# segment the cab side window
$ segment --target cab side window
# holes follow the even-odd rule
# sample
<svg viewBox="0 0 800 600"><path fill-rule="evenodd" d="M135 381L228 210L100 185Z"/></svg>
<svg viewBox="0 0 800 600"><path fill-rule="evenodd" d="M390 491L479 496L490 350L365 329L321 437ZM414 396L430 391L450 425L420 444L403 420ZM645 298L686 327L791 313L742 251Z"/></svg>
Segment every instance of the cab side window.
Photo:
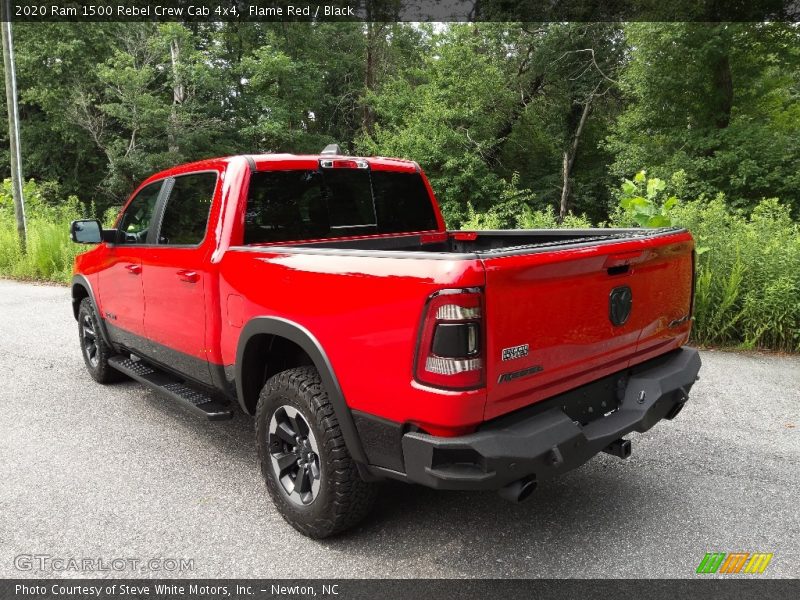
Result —
<svg viewBox="0 0 800 600"><path fill-rule="evenodd" d="M148 233L151 227L156 205L163 182L159 181L148 185L141 190L128 205L118 225L119 233L117 243L122 244L146 244Z"/></svg>
<svg viewBox="0 0 800 600"><path fill-rule="evenodd" d="M217 180L217 172L203 172L176 177L165 208L160 230L158 243L164 245L196 245L201 243L204 239L208 223L209 215Z"/></svg>

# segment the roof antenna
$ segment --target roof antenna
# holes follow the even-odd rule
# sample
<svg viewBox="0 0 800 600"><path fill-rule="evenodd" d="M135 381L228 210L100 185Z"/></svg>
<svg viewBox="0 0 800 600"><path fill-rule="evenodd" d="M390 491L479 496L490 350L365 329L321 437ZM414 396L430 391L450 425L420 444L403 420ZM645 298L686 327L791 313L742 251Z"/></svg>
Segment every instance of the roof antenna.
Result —
<svg viewBox="0 0 800 600"><path fill-rule="evenodd" d="M321 155L342 155L341 150L338 144L329 144L322 150Z"/></svg>

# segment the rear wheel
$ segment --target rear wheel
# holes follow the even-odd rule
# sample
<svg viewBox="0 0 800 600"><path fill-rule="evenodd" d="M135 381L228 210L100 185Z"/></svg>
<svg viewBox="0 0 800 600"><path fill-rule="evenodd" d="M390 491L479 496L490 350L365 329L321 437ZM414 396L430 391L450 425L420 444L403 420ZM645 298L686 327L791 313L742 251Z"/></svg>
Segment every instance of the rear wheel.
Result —
<svg viewBox="0 0 800 600"><path fill-rule="evenodd" d="M297 506L308 506L318 497L321 479L319 447L313 431L301 413L289 404L284 404L273 412L268 428L269 458L272 474L290 501Z"/></svg>
<svg viewBox="0 0 800 600"><path fill-rule="evenodd" d="M347 449L335 414L317 371L312 367L299 367L281 372L269 379L261 391L256 416L256 436L262 474L273 502L285 520L303 534L315 538L324 538L341 532L355 525L365 517L374 503L377 489L375 484L363 481Z"/></svg>
<svg viewBox="0 0 800 600"><path fill-rule="evenodd" d="M108 364L108 359L114 355L114 350L105 341L100 330L100 323L89 298L84 298L80 304L78 316L79 337L83 359L90 374L98 383L110 383L124 380L125 376Z"/></svg>

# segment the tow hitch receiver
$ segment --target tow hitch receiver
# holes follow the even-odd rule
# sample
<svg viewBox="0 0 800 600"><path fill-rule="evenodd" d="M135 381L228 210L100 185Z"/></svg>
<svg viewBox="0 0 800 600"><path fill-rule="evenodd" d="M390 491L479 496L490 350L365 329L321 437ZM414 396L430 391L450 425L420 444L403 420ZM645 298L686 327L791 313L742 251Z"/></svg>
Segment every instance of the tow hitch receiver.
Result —
<svg viewBox="0 0 800 600"><path fill-rule="evenodd" d="M603 451L607 453L618 457L624 460L630 457L631 453L631 441L623 438L620 438L607 446Z"/></svg>

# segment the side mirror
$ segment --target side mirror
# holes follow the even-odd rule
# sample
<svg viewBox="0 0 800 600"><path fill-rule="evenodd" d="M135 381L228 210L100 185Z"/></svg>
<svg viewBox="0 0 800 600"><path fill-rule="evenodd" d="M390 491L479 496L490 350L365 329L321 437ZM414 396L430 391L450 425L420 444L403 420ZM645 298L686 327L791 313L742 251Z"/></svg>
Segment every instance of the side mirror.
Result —
<svg viewBox="0 0 800 600"><path fill-rule="evenodd" d="M116 238L116 230L103 230L99 221L91 219L80 220L72 221L70 229L71 238L73 242L81 244L98 244L104 241L113 242Z"/></svg>

